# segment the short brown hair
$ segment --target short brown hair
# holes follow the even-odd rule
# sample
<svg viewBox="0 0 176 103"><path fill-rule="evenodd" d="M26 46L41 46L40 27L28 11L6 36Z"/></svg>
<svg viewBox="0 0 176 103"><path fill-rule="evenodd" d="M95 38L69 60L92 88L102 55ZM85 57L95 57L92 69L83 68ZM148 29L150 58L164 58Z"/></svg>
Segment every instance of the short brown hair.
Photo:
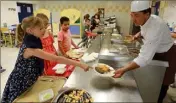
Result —
<svg viewBox="0 0 176 103"><path fill-rule="evenodd" d="M43 20L45 27L48 23L49 19L46 15L42 13L39 13L35 16L41 18Z"/></svg>
<svg viewBox="0 0 176 103"><path fill-rule="evenodd" d="M84 17L84 19L89 19L90 15L88 14L87 13Z"/></svg>
<svg viewBox="0 0 176 103"><path fill-rule="evenodd" d="M37 26L41 27L44 26L42 20L40 18L32 16L31 16L24 18L22 21L21 27L25 32L27 28L32 28Z"/></svg>
<svg viewBox="0 0 176 103"><path fill-rule="evenodd" d="M63 24L65 22L70 21L68 17L64 16L60 18L60 23Z"/></svg>

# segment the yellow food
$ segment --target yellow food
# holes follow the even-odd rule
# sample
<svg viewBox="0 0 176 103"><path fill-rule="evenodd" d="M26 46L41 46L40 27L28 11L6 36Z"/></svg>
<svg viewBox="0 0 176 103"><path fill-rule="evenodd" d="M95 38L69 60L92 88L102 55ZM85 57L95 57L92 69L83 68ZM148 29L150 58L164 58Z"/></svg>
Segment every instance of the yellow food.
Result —
<svg viewBox="0 0 176 103"><path fill-rule="evenodd" d="M98 68L105 72L109 72L110 71L109 67L108 67L105 65L101 65L103 64L99 65L98 64Z"/></svg>
<svg viewBox="0 0 176 103"><path fill-rule="evenodd" d="M129 36L125 36L124 38L124 42L129 43L131 43L133 40L133 38L130 34Z"/></svg>

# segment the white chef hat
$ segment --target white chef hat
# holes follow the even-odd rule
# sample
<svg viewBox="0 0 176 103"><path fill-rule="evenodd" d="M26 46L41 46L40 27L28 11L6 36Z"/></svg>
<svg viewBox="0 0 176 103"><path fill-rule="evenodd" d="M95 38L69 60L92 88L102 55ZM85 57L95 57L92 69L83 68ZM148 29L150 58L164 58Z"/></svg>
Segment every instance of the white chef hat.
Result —
<svg viewBox="0 0 176 103"><path fill-rule="evenodd" d="M137 0L139 1L136 0L134 1L132 1L131 4L131 12L137 12L145 10L149 8L150 8L150 1L146 0L141 1Z"/></svg>

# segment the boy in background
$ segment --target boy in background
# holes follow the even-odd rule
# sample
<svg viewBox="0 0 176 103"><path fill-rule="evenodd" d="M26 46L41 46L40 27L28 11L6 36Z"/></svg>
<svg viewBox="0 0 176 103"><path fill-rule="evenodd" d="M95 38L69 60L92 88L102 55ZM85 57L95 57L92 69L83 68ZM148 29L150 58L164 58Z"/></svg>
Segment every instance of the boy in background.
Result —
<svg viewBox="0 0 176 103"><path fill-rule="evenodd" d="M71 37L71 33L69 29L70 22L69 18L64 16L65 17L61 17L60 20L61 30L58 34L58 43L59 53L62 55L66 57L69 57L66 55L66 51L67 53L71 48L71 46L72 44L75 49L78 49L78 47L73 41Z"/></svg>

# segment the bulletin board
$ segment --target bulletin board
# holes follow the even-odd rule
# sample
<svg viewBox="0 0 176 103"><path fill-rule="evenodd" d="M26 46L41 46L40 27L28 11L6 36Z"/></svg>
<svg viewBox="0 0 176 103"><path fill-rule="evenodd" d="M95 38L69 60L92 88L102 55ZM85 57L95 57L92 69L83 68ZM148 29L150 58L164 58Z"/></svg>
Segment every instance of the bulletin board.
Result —
<svg viewBox="0 0 176 103"><path fill-rule="evenodd" d="M79 35L81 30L80 31L80 26L78 25L70 25L70 31L72 34L73 35Z"/></svg>
<svg viewBox="0 0 176 103"><path fill-rule="evenodd" d="M81 37L82 33L81 32L81 12L79 10L75 9L64 9L62 12L61 10L60 17L65 16L69 18L70 20L70 30L73 38L74 37Z"/></svg>

